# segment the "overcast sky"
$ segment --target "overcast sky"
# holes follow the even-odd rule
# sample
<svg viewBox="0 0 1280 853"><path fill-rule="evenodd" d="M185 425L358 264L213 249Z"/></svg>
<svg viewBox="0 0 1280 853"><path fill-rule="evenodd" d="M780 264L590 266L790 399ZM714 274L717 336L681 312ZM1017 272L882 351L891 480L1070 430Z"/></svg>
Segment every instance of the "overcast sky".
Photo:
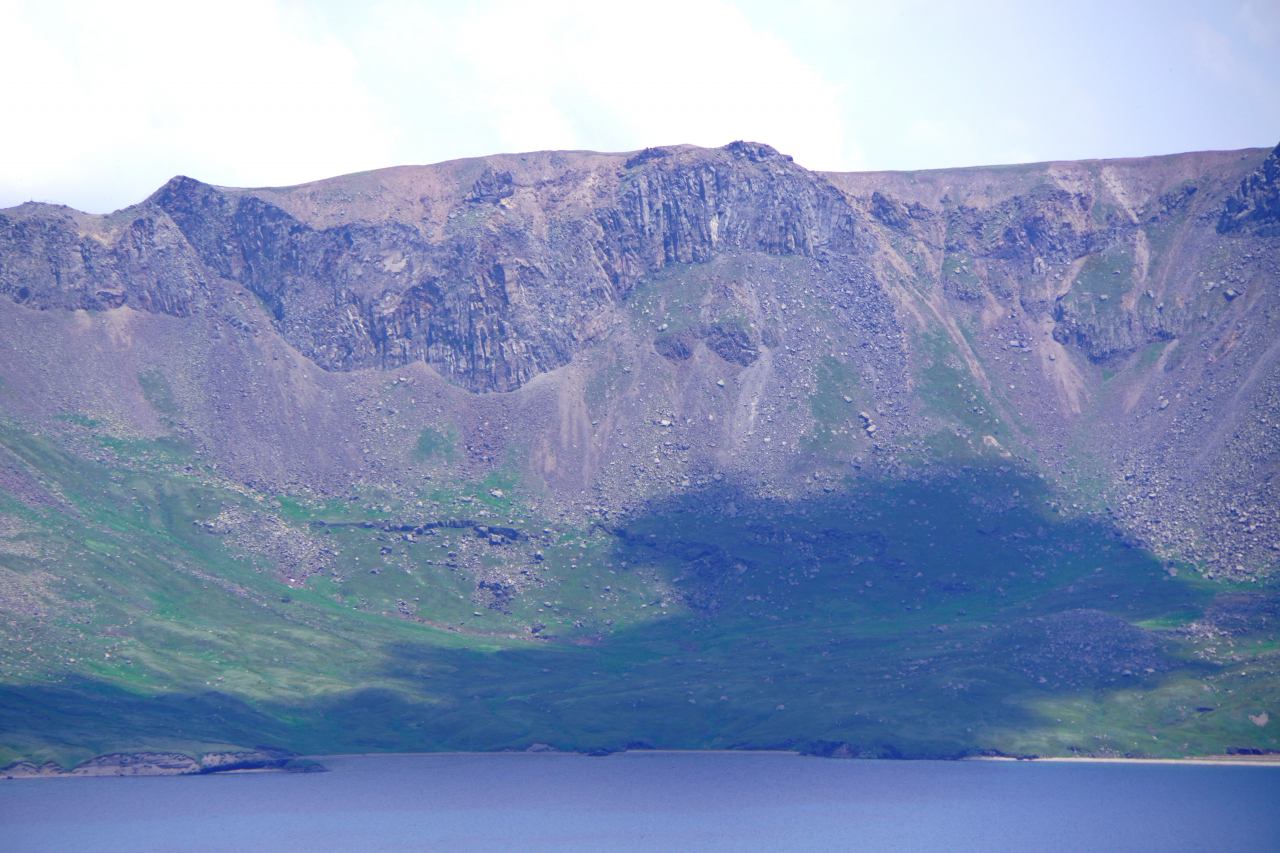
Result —
<svg viewBox="0 0 1280 853"><path fill-rule="evenodd" d="M536 149L626 150L679 142L716 146L741 138L770 143L809 168L831 170L916 169L1062 159L1102 158L1275 145L1280 139L1280 0L1073 0L1066 2L831 0L668 0L564 2L317 2L254 0L135 2L0 1L0 208L35 198L101 213L140 201L175 173L232 186L284 185L385 166Z"/></svg>

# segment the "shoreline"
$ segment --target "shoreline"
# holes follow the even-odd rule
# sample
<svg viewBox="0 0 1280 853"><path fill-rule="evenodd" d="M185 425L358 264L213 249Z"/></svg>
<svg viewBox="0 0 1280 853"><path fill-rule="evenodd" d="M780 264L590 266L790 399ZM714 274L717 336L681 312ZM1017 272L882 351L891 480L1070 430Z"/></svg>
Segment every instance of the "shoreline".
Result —
<svg viewBox="0 0 1280 853"><path fill-rule="evenodd" d="M1214 755L1199 757L1165 758L1093 757L1069 756L1054 757L1050 756L1023 758L1000 756L978 756L959 760L978 761L1074 762L1080 763L1173 764L1255 766L1280 765L1280 754L1268 754L1266 755Z"/></svg>
<svg viewBox="0 0 1280 853"><path fill-rule="evenodd" d="M219 774L268 773L308 773L329 771L323 762L355 758L419 757L432 756L553 756L603 758L612 756L677 755L730 755L735 756L782 755L840 761L938 762L1092 763L1223 766L1280 767L1280 754L1242 755L1209 755L1200 757L1150 758L1067 756L967 756L959 758L865 758L850 756L821 756L790 750L623 750L599 755L546 748L542 749L473 752L469 751L345 753L287 757L257 753L220 753L207 756L201 762L180 753L115 753L96 757L67 770L51 761L38 765L30 761L20 761L0 770L0 780L44 778L85 778L153 776L194 776Z"/></svg>
<svg viewBox="0 0 1280 853"><path fill-rule="evenodd" d="M711 750L644 749L640 750L622 750L598 756L583 752L553 750L465 751L363 753L342 753L307 756L316 761L340 760L347 758L438 756L549 755L601 758L626 755L782 755L840 761L926 762L941 762L979 761L1032 763L1049 762L1145 764L1171 764L1255 766L1280 766L1280 753L1259 755L1211 755L1200 757L1152 758L1058 756L968 756L960 758L848 758L814 755L792 750L741 750L725 749Z"/></svg>

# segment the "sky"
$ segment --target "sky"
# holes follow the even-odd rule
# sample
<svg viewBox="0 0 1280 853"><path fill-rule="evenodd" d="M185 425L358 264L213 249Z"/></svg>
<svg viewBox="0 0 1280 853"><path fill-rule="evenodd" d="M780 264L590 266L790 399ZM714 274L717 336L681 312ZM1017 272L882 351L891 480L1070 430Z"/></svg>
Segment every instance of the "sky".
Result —
<svg viewBox="0 0 1280 853"><path fill-rule="evenodd" d="M0 0L0 208L37 199L100 214L139 202L176 173L223 186L287 185L381 167L541 149L631 150L676 142L718 147L739 138L769 143L808 168L834 171L923 169L1273 146L1280 141L1280 0L1042 0L901 0L642 0L476 0L472 2L417 0L245 0L138 2L127 0Z"/></svg>

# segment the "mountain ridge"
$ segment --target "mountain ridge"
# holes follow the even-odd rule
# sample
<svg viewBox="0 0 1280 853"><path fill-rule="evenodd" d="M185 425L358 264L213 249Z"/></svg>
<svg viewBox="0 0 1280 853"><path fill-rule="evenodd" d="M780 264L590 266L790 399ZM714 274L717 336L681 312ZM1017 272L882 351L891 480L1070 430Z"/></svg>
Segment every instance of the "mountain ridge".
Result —
<svg viewBox="0 0 1280 853"><path fill-rule="evenodd" d="M599 648L599 668L662 648L650 695L665 695L683 643L768 669L770 641L807 668L823 631L854 632L825 651L861 673L870 643L890 657L885 689L906 689L915 659L941 666L927 705L994 665L984 691L1052 703L1094 684L1089 714L1113 713L1120 679L1151 678L1151 697L1182 691L1215 666L1260 673L1250 696L1267 698L1280 502L1276 186L1280 149L895 173L812 173L765 144L738 142L717 150L678 145L620 154L537 152L386 169L285 188L221 189L179 175L138 205L100 217L33 203L0 212L0 312L8 341L0 367L0 602L15 651L4 663L16 706L46 707L65 666L82 678L86 647L114 662L119 643L142 643L151 675L185 691L214 687L221 662L193 662L219 644L185 628L220 613L264 651L284 624L363 663L319 663L307 643L291 646L292 676L262 650L241 661L224 700L294 750L278 719L318 709L340 690L392 690L401 723L422 711L425 672L506 671L515 684L544 670L519 647ZM1011 718L974 741L954 719L937 717L944 739L817 710L790 735L777 719L729 744L861 743L868 753L1061 752L1066 735ZM1197 729L1190 752L1275 745L1255 706L1239 706L1230 727ZM561 744L725 744L713 735L662 735L641 715L598 743L561 719ZM113 691L122 683L157 702L167 694L114 663L85 682L128 719L161 711ZM425 727L420 749L450 743L458 709ZM461 709L475 686L460 675L429 702ZM1056 659L1072 646L1102 649L1079 671ZM473 730L464 737L476 749L524 742ZM925 651L951 630L973 651ZM455 647L469 636L496 645L474 660ZM293 705L276 703L265 684L290 684ZM931 551L945 527L955 547ZM148 593L119 592L116 575Z"/></svg>
<svg viewBox="0 0 1280 853"><path fill-rule="evenodd" d="M414 190L391 199L383 171L277 190L222 190L177 177L137 208L87 220L65 213L23 242L23 221L9 217L0 290L29 307L105 310L122 306L180 317L219 312L215 290L242 287L267 310L247 322L257 331L268 325L290 346L325 370L397 369L423 361L447 380L471 391L515 390L539 375L562 368L616 329L635 283L675 265L700 264L741 251L813 260L827 299L840 305L850 285L861 288L844 320L877 347L876 336L943 332L983 392L989 393L1000 370L959 331L965 312L990 328L1000 310L1013 310L1005 342L1034 343L1043 376L1034 383L1056 395L1048 419L1078 417L1088 383L1066 347L1102 368L1145 347L1177 340L1196 324L1191 305L1205 301L1185 282L1171 282L1169 265L1147 282L1152 250L1144 229L1158 229L1208 196L1228 196L1232 205L1275 186L1264 177L1276 154L1222 152L1133 160L907 173L814 176L812 194L784 204L795 184L812 176L769 147L744 144L712 152L686 147L619 155L508 155L495 166L482 160L388 170L391 177L412 179ZM654 336L655 345L676 365L700 343L744 369L779 343L776 320L762 314L760 293L745 292L712 299L746 325L706 316L689 329ZM1110 251L1127 279L1122 292L1080 294L1082 272L1101 290L1117 290L1093 266ZM285 210L327 210L336 191L351 199L353 221L332 225L333 210L310 225ZM362 207L406 206L413 195L431 216L403 221L359 216ZM510 195L479 198L474 189L505 174ZM581 220L587 192L618 202ZM570 211L566 222L545 213L537 224L523 213L539 205ZM1229 163L1232 173L1192 188L1186 181ZM896 353L900 384L910 384L910 355ZM984 174L1014 182L995 200ZM762 182L763 206L734 197ZM1226 216L1226 202L1214 197L1200 217ZM452 169L448 191L420 192ZM510 166L519 160L529 173L513 183ZM38 275L31 270L47 254L53 269ZM1248 209L1265 219L1266 203ZM899 253L893 241L916 241ZM730 188L710 197L716 181ZM71 220L81 239L73 249ZM1229 304L1237 291L1223 285ZM1255 170L1238 166L1261 158Z"/></svg>

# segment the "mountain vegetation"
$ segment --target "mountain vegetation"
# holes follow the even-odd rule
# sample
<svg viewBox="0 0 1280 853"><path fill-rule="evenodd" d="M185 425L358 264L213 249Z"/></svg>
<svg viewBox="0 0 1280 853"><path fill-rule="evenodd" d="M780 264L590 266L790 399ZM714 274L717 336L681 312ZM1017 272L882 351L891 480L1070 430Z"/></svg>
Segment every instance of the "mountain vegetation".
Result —
<svg viewBox="0 0 1280 853"><path fill-rule="evenodd" d="M767 145L740 142L718 149L675 146L622 154L542 152L379 170L294 187L233 190L178 176L141 204L102 217L35 202L0 211L0 763L73 766L103 755L161 751L178 767L302 753L500 749L781 748L842 757L1091 756L1173 757L1280 750L1280 368L1280 149L919 172L836 174L807 171Z"/></svg>

